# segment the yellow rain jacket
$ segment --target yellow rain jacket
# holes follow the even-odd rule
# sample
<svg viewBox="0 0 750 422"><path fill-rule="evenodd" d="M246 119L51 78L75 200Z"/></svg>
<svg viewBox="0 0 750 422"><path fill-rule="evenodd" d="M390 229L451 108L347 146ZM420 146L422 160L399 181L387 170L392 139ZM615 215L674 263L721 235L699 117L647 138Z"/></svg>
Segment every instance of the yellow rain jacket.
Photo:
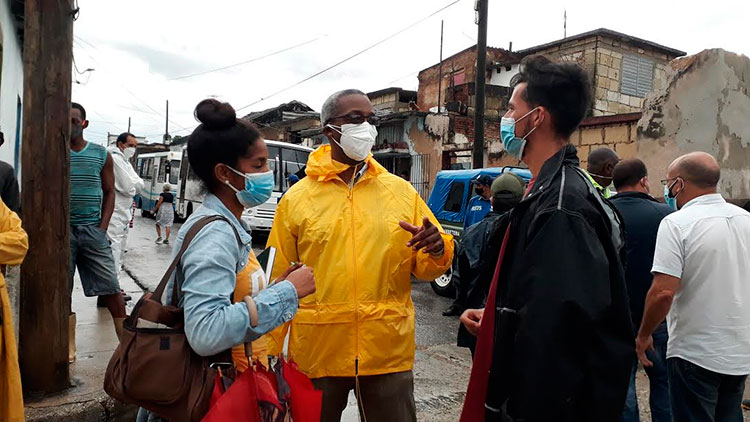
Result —
<svg viewBox="0 0 750 422"><path fill-rule="evenodd" d="M4 277L0 272L0 336L0 421L8 421L13 422L24 421L24 408L16 342L9 298ZM0 200L0 265L17 265L22 262L28 249L28 236L21 226L21 219Z"/></svg>
<svg viewBox="0 0 750 422"><path fill-rule="evenodd" d="M269 347L273 355L280 352L286 332L290 327L289 354L310 378L384 374L412 370L415 348L415 330L414 309L411 297L411 275L423 280L431 280L441 275L450 267L453 255L453 237L444 233L445 251L439 258L405 246L412 236L398 225L402 220L421 227L425 215L442 231L435 217L413 187L406 181L389 173L369 155L367 161L367 171L350 187L337 176L349 166L332 160L330 146L325 144L310 155L306 170L307 176L297 183L284 195L277 208L268 244L277 248L273 278L277 277L292 262L300 262L314 269L317 289L316 293L300 300L298 313L292 321L272 332Z"/></svg>
<svg viewBox="0 0 750 422"><path fill-rule="evenodd" d="M248 263L237 275L235 288L233 298L233 302L242 302L243 298L249 295L253 297L257 295L260 291L266 288L268 284L263 270L253 251L251 251L248 257ZM268 359L267 355L268 349L266 336L262 336L251 343L253 352L253 359L260 361L268 369ZM235 366L239 372L244 372L248 367L248 363L243 345L232 348L232 355Z"/></svg>

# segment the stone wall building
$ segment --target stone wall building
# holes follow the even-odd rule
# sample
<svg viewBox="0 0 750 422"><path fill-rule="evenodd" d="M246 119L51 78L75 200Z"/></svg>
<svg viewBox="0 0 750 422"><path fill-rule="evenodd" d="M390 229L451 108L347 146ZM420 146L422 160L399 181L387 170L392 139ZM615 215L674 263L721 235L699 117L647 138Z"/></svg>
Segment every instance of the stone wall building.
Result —
<svg viewBox="0 0 750 422"><path fill-rule="evenodd" d="M515 52L523 57L538 54L546 56L554 61L574 62L586 69L594 83L594 95L591 115L598 116L640 112L644 97L653 90L666 88L666 76L670 61L677 57L684 56L684 52L649 41L607 29L598 29L592 31Z"/></svg>
<svg viewBox="0 0 750 422"><path fill-rule="evenodd" d="M583 67L590 75L593 93L592 104L588 117L571 139L573 143L580 146L580 155L585 166L588 153L594 146L606 146L614 149L623 157L634 156L633 129L640 115L644 98L649 92L666 87L669 61L686 53L656 43L606 29L599 29L518 51L512 51L496 48L488 48L487 90L485 116L485 166L524 165L505 154L499 134L500 117L505 113L510 93L510 82L520 69L520 62L524 57L537 54L546 56L555 62L573 62ZM471 47L445 59L443 63L441 101L445 108L441 111L450 117L448 135L441 140L441 167L446 169L471 167L471 151L474 140L474 78L476 74L476 47ZM420 72L417 102L421 110L437 110L437 83L440 65L436 64Z"/></svg>

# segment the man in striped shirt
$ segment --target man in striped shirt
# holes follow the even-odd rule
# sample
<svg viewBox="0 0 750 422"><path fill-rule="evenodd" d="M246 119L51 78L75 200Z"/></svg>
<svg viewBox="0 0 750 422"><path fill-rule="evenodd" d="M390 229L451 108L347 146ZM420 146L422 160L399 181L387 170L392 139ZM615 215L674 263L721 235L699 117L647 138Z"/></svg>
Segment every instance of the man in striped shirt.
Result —
<svg viewBox="0 0 750 422"><path fill-rule="evenodd" d="M75 271L77 266L85 296L99 296L112 315L118 339L122 331L122 324L126 315L123 297L121 293L110 242L107 236L107 230L113 213L115 196L113 162L112 158L104 146L84 141L83 131L88 125L85 108L74 102L71 109L70 198L70 244L71 250L70 285L72 290ZM75 358L74 332L75 328L75 313L70 322L72 340L70 354L71 361Z"/></svg>

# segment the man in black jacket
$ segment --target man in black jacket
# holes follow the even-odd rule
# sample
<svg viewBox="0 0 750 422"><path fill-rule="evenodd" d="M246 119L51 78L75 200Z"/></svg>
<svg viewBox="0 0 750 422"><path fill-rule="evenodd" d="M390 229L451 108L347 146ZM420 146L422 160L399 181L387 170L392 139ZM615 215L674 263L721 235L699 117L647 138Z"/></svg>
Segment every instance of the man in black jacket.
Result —
<svg viewBox="0 0 750 422"><path fill-rule="evenodd" d="M461 318L470 331L478 331L479 335L472 373L461 419L465 422L508 420L518 422L557 421L610 422L620 418L628 387L634 354L633 330L630 317L621 253L624 241L619 217L613 207L601 197L580 168L575 148L568 140L588 111L591 85L586 73L578 65L553 63L540 55L523 59L521 72L514 79L509 108L501 123L501 135L505 151L526 163L534 176L527 195L511 213L484 312L467 310Z"/></svg>
<svg viewBox="0 0 750 422"><path fill-rule="evenodd" d="M663 218L672 212L671 207L657 201L649 194L650 188L646 166L640 159L629 159L616 164L613 173L613 182L618 194L610 199L620 213L625 223L627 262L625 274L635 338L643 316L647 293L652 284L653 278L651 273L658 229ZM645 368L650 382L650 403L652 422L672 422L672 415L669 400L669 390L666 352L668 336L666 322L663 322L654 333L654 351L647 353L654 365ZM623 415L622 422L639 422L639 414L635 386L635 373L638 361L634 361L630 385Z"/></svg>

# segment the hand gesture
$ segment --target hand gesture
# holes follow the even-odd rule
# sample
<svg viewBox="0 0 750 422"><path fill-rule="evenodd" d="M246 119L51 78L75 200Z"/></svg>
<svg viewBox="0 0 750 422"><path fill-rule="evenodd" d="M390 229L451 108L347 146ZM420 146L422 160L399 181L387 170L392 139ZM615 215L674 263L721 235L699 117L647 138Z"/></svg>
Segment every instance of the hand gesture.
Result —
<svg viewBox="0 0 750 422"><path fill-rule="evenodd" d="M418 227L403 221L399 222L400 227L413 235L412 239L407 243L406 247L412 247L415 251L422 250L427 253L433 254L442 255L445 247L442 237L437 227L432 223L428 217L424 217L422 226Z"/></svg>
<svg viewBox="0 0 750 422"><path fill-rule="evenodd" d="M479 332L481 326L481 322L483 315L484 309L467 309L460 317L460 321L472 335L477 336Z"/></svg>
<svg viewBox="0 0 750 422"><path fill-rule="evenodd" d="M286 278L291 282L297 291L298 298L301 299L311 294L315 293L316 289L314 276L312 268L307 266L302 266L290 272Z"/></svg>

